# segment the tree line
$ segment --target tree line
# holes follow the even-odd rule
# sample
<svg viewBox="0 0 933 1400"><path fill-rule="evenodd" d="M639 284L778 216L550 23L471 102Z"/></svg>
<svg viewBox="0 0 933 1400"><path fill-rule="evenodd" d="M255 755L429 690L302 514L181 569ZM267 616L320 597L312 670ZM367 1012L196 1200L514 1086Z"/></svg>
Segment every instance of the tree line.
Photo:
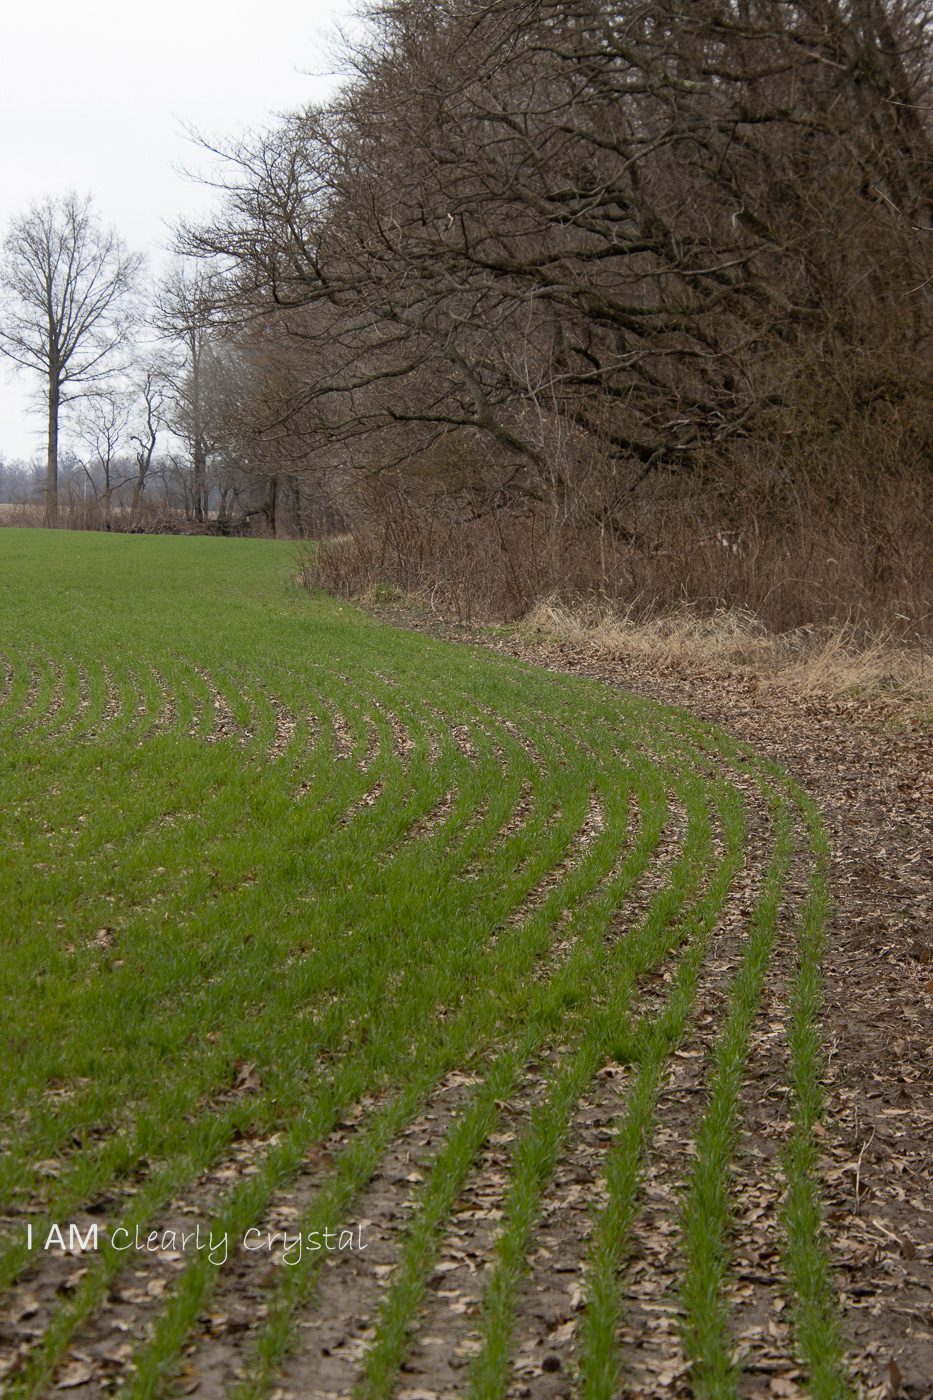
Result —
<svg viewBox="0 0 933 1400"><path fill-rule="evenodd" d="M109 529L115 504L138 522L144 502L157 496L165 512L179 511L199 524L209 519L209 497L222 520L236 500L256 497L238 441L226 431L230 395L235 393L239 366L232 348L212 332L212 312L202 272L179 261L145 297L143 287L143 259L128 251L116 232L100 223L90 199L70 194L41 201L13 220L5 240L0 275L0 352L20 367L33 372L47 409L47 449L42 490L46 520L58 522L63 470L69 507L92 498L94 519ZM31 469L6 467L1 478L5 495L29 492L36 485ZM62 415L69 408L69 442L64 452L61 446Z"/></svg>
<svg viewBox="0 0 933 1400"><path fill-rule="evenodd" d="M343 514L355 539L347 565L393 570L405 585L497 578L499 608L520 610L545 586L629 597L680 586L710 602L762 603L775 568L790 576L817 547L814 520L843 562L824 569L828 605L915 605L917 531L929 512L931 239L931 17L927 0L647 0L627 7L604 0L391 0L370 5L364 37L347 50L348 80L333 102L290 114L272 129L214 150L219 209L207 224L179 229L179 248L196 270L186 288L225 366L222 423L253 471L312 482ZM164 320L184 337L185 311L176 298ZM188 386L196 385L195 342L186 341Z"/></svg>

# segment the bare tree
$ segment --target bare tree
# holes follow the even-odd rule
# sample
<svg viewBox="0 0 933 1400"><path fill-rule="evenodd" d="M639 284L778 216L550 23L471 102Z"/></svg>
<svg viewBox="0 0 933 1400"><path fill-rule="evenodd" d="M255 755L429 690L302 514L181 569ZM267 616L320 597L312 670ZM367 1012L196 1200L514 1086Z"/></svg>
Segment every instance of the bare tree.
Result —
<svg viewBox="0 0 933 1400"><path fill-rule="evenodd" d="M80 418L78 429L79 440L87 450L86 458L80 454L78 459L101 507L104 528L109 530L111 526L113 497L132 477L128 474L121 475L118 480L114 480L114 469L120 467L119 454L125 442L130 416L130 405L127 391L109 387L101 389L88 399Z"/></svg>
<svg viewBox="0 0 933 1400"><path fill-rule="evenodd" d="M378 0L349 59L354 78L327 107L297 111L273 129L215 149L220 203L208 226L181 229L179 249L214 269L214 312L252 372L238 416L252 421L249 470L330 492L348 519L399 541L401 587L423 577L420 548L440 519L458 553L456 521L495 543L478 567L544 539L555 562L572 545L582 559L579 588L643 590L634 564L651 570L703 501L702 534L718 542L742 520L784 549L783 538L812 500L854 540L892 485L907 476L928 499L931 252L933 39L929 0L647 0L631 6L610 0ZM715 579L693 592L705 600L734 596ZM759 598L770 598L763 563ZM509 586L519 608L528 593ZM852 488L872 473L864 496Z"/></svg>
<svg viewBox="0 0 933 1400"><path fill-rule="evenodd" d="M164 403L165 395L159 372L151 366L145 370L141 390L143 406L138 431L131 434L131 440L135 446L135 458L137 474L133 487L131 511L135 517L141 505L147 477L151 469L160 430L164 425Z"/></svg>
<svg viewBox="0 0 933 1400"><path fill-rule="evenodd" d="M782 438L788 403L812 377L802 361L861 360L869 394L889 393L875 371L882 324L897 323L902 358L917 360L926 332L919 287L929 286L929 266L917 230L927 227L929 43L921 44L922 0L806 0L776 7L767 0L659 0L624 8L607 0L533 0L518 6L507 0L391 0L370 10L370 28L353 57L356 78L326 111L310 109L226 152L225 207L212 226L182 240L186 250L217 258L269 380L270 434L284 424L315 465L336 447L369 471L429 453L487 459L483 496L491 503L547 501L561 515L579 494L579 464L588 450L609 484L598 523L624 526L614 505L650 475L689 478Z"/></svg>
<svg viewBox="0 0 933 1400"><path fill-rule="evenodd" d="M170 427L189 446L193 475L193 515L198 522L206 521L208 513L207 463L212 440L209 384L212 379L213 358L212 331L214 325L216 296L213 276L203 267L188 268L179 263L163 282L157 301L156 321L159 331L168 338L177 350L174 363L166 372L171 410Z"/></svg>
<svg viewBox="0 0 933 1400"><path fill-rule="evenodd" d="M130 297L141 262L140 256L128 253L114 231L103 228L94 216L91 200L70 194L38 203L12 221L6 238L0 272L2 315L0 322L0 351L18 365L39 372L46 381L48 416L46 507L48 519L55 520L58 504L58 446L60 410L71 386L93 386L113 371L113 353L125 342L130 326Z"/></svg>

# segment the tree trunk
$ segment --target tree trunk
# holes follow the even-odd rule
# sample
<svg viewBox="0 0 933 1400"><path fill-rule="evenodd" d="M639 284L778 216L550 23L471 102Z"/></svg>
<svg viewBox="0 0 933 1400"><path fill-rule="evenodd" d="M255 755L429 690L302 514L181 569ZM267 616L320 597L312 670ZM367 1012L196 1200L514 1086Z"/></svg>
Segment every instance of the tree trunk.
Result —
<svg viewBox="0 0 933 1400"><path fill-rule="evenodd" d="M206 454L203 441L198 433L195 437L193 446L194 490L194 509L195 519L202 524L207 518L208 510L206 479Z"/></svg>
<svg viewBox="0 0 933 1400"><path fill-rule="evenodd" d="M194 514L197 522L203 523L207 518L206 461L206 448L202 427L201 376L201 358L203 347L198 329L192 328L189 334L191 362L191 433L194 498Z"/></svg>
<svg viewBox="0 0 933 1400"><path fill-rule="evenodd" d="M292 524L298 538L303 538L302 502L300 482L293 477L290 482L291 488L291 506Z"/></svg>
<svg viewBox="0 0 933 1400"><path fill-rule="evenodd" d="M134 482L132 495L131 508L131 515L135 517L140 508L143 494L145 487L145 479L148 468L139 464L138 471L138 476Z"/></svg>
<svg viewBox="0 0 933 1400"><path fill-rule="evenodd" d="M276 526L278 483L277 476L269 476L267 483L265 499L262 509L267 521L267 527L273 536L277 535Z"/></svg>
<svg viewBox="0 0 933 1400"><path fill-rule="evenodd" d="M58 510L58 452L59 414L61 387L57 373L54 369L49 371L48 402L48 427L47 474L45 498L46 516L48 523L53 523L57 520Z"/></svg>

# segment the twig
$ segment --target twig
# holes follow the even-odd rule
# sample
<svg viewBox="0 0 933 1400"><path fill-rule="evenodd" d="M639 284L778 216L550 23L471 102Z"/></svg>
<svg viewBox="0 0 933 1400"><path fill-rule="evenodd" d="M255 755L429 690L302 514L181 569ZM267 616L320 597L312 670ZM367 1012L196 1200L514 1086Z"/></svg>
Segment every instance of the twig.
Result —
<svg viewBox="0 0 933 1400"><path fill-rule="evenodd" d="M855 1185L855 1214L859 1214L860 1204L860 1192L861 1168L862 1160L867 1149L871 1144L875 1135L875 1129L873 1129L871 1135L862 1148L858 1158L856 1166Z"/></svg>

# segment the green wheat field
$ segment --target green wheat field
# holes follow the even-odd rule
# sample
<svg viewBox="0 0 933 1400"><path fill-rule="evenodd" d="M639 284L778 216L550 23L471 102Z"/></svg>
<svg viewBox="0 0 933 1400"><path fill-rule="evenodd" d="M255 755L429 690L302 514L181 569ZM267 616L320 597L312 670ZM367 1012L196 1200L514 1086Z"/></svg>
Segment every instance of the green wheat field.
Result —
<svg viewBox="0 0 933 1400"><path fill-rule="evenodd" d="M4 1307L0 1368L6 1395L470 1397L753 1394L752 1377L787 1373L805 1394L832 1398L850 1393L820 1205L820 961L828 912L826 840L816 807L779 769L710 725L612 688L399 630L297 585L294 548L271 541L133 537L0 529L0 899L3 1093L0 1276ZM753 1061L763 1048L780 1091L763 1155L742 1151L760 1127ZM767 1240L767 1269L739 1266L750 1232ZM98 1247L57 1247L73 1225Z"/></svg>

